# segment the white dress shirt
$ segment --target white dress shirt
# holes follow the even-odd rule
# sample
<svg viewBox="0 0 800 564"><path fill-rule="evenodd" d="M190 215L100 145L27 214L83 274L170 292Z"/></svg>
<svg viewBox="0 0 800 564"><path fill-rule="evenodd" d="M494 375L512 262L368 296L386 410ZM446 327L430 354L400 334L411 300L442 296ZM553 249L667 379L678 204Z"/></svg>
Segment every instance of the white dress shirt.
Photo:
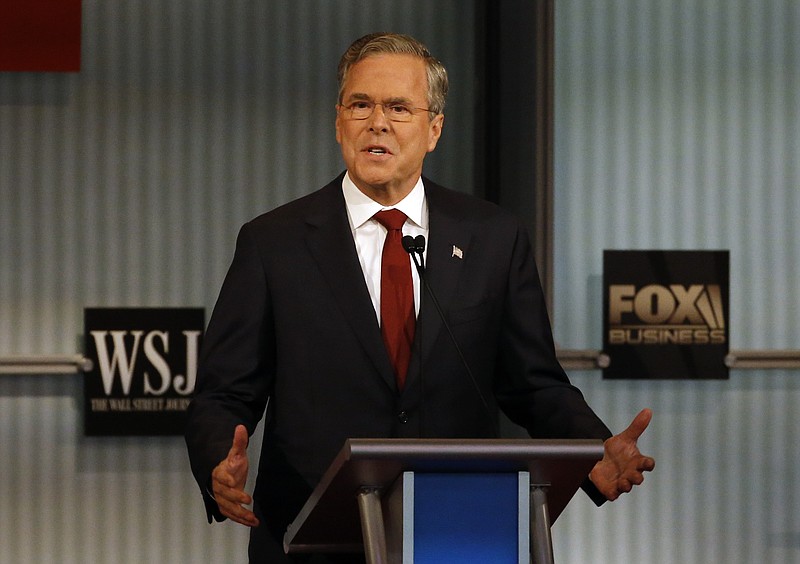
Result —
<svg viewBox="0 0 800 564"><path fill-rule="evenodd" d="M346 173L342 183L348 218L362 270L379 324L380 321L381 255L387 231L373 216L379 211L389 209L397 209L406 214L407 218L402 230L403 234L413 236L422 235L428 240L428 211L422 179L420 178L410 193L402 200L393 206L387 207L371 199L358 189ZM420 305L420 283L418 273L409 254L414 288L415 309L418 316ZM427 244L423 255L427 256Z"/></svg>

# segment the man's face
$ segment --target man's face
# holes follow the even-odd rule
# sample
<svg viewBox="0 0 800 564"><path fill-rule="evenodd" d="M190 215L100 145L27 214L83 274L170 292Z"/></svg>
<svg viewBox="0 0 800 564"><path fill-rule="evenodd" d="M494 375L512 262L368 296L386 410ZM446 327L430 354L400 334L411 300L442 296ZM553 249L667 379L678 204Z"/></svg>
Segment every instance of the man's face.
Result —
<svg viewBox="0 0 800 564"><path fill-rule="evenodd" d="M377 106L369 117L361 120L352 119L345 107L357 101L368 101L377 104L400 103L408 107L428 108L426 67L423 60L410 55L394 54L382 54L366 57L351 67L344 85L341 106L337 107L336 134L350 177L360 190L375 200L386 205L394 204L410 192L420 175L425 155L434 149L441 134L444 116L440 114L430 120L427 111L415 111L409 122L398 122L390 120L383 105Z"/></svg>

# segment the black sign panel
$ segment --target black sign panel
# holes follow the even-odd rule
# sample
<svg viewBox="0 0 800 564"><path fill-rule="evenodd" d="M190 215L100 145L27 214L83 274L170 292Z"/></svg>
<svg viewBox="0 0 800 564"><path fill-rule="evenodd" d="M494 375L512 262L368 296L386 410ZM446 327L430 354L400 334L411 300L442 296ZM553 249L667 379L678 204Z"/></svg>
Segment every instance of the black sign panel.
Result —
<svg viewBox="0 0 800 564"><path fill-rule="evenodd" d="M610 364L603 372L603 377L612 379L727 379L729 370L724 362L729 350L729 251L616 251L606 250L604 254L604 352L610 357Z"/></svg>
<svg viewBox="0 0 800 564"><path fill-rule="evenodd" d="M198 308L85 308L85 355L93 364L93 369L85 374L84 389L85 435L179 435L183 433L186 419L186 410L194 392L198 353L204 325L204 309Z"/></svg>

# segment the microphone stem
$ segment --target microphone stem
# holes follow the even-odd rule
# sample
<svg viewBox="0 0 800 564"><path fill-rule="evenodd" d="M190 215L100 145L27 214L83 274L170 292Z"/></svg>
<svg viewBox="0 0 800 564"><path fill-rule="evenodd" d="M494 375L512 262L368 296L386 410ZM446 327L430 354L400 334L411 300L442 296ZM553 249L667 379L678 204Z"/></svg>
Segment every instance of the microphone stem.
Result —
<svg viewBox="0 0 800 564"><path fill-rule="evenodd" d="M412 252L412 257L419 273L422 282L443 323L442 323L450 338L465 370L473 385L482 403L488 418L492 426L492 429L496 438L500 437L498 425L486 400L479 386L449 325L446 320L442 309L437 299L424 274L424 266L418 262L416 257Z"/></svg>

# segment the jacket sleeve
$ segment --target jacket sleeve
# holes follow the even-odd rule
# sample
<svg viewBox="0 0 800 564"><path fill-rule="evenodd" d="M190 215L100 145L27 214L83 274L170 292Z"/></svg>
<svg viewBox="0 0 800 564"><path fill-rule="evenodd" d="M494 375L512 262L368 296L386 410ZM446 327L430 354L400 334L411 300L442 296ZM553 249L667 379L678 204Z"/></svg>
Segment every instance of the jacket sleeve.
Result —
<svg viewBox="0 0 800 564"><path fill-rule="evenodd" d="M203 495L209 519L224 519L210 493L211 472L231 449L235 426L243 423L251 436L264 412L272 387L274 371L274 336L271 308L265 274L252 228L247 223L239 233L233 260L225 279L203 340L199 362L195 396L189 407L185 435L192 471Z"/></svg>
<svg viewBox="0 0 800 564"><path fill-rule="evenodd" d="M509 267L495 382L495 395L499 405L512 421L524 427L532 438L597 439L606 440L612 433L588 405L580 391L572 385L556 357L550 322L530 243L524 228L517 226ZM582 487L597 505L606 500L587 478Z"/></svg>

